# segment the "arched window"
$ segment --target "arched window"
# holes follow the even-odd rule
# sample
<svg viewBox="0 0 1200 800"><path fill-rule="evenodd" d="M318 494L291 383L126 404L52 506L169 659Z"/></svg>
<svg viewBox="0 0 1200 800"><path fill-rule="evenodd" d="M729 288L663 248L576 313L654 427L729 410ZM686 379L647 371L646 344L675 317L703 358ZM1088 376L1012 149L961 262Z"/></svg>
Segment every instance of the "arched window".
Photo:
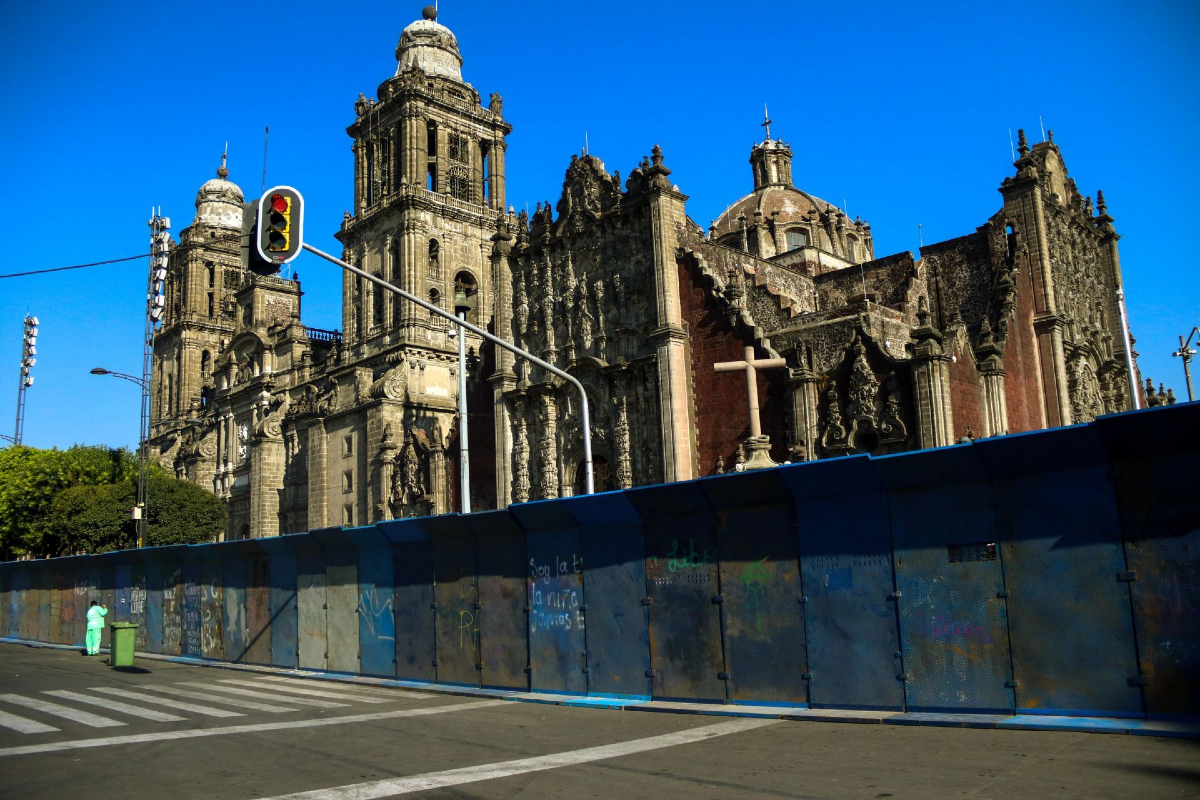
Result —
<svg viewBox="0 0 1200 800"><path fill-rule="evenodd" d="M855 238L847 235L846 242L846 258L850 261L858 261L858 253L857 242Z"/></svg>
<svg viewBox="0 0 1200 800"><path fill-rule="evenodd" d="M203 350L201 358L201 375L202 379L208 377L211 369L211 353L207 350Z"/></svg>
<svg viewBox="0 0 1200 800"><path fill-rule="evenodd" d="M431 288L429 291L429 303L440 308L441 306L441 294L437 288ZM431 326L437 328L442 327L445 319L431 311L429 315Z"/></svg>
<svg viewBox="0 0 1200 800"><path fill-rule="evenodd" d="M436 239L430 239L428 247L428 277L435 279L441 279L440 250L440 245Z"/></svg>
<svg viewBox="0 0 1200 800"><path fill-rule="evenodd" d="M466 168L461 166L455 166L450 169L448 178L450 195L455 199L470 202L471 200L469 174Z"/></svg>
<svg viewBox="0 0 1200 800"><path fill-rule="evenodd" d="M808 236L806 232L802 230L791 230L786 232L785 236L786 240L786 250L790 251L804 247L808 245Z"/></svg>
<svg viewBox="0 0 1200 800"><path fill-rule="evenodd" d="M483 205L491 207L491 190L489 173L490 163L490 147L485 143L481 143L480 147L481 159L481 172L482 176L481 193Z"/></svg>
<svg viewBox="0 0 1200 800"><path fill-rule="evenodd" d="M1015 228L1013 224L1009 223L1005 228L1008 253L1010 259L1016 256L1017 245Z"/></svg>
<svg viewBox="0 0 1200 800"><path fill-rule="evenodd" d="M473 275L466 271L461 271L455 276L454 287L455 292L454 299L454 312L457 317L460 307L468 308L466 315L467 322L478 323L479 302L477 281Z"/></svg>

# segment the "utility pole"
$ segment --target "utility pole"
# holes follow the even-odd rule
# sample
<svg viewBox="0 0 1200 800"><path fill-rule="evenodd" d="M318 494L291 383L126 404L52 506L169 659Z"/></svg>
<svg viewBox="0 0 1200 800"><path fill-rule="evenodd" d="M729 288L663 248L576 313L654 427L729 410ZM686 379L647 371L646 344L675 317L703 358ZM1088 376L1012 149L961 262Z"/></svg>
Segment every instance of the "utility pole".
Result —
<svg viewBox="0 0 1200 800"><path fill-rule="evenodd" d="M1190 348L1193 336L1197 336L1199 342L1200 340L1200 327L1194 327L1188 336L1185 343L1184 337L1180 334L1180 349L1172 354L1172 356L1181 358L1184 367L1187 392L1189 402L1194 400L1192 381L1190 373L1190 364L1193 356L1197 354L1197 351Z"/></svg>
<svg viewBox="0 0 1200 800"><path fill-rule="evenodd" d="M36 344L39 322L37 317L27 315L24 320L24 330L15 429L13 440L14 445L21 446L23 437L25 399L27 389L33 385L34 381L31 371L36 362Z"/></svg>

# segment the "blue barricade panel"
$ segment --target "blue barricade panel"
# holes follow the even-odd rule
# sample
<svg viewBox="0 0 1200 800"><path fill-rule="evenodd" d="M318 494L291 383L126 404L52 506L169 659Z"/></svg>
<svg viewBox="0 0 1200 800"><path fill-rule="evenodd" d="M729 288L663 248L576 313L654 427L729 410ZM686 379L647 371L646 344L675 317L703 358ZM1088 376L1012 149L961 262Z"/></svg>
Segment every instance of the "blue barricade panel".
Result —
<svg viewBox="0 0 1200 800"><path fill-rule="evenodd" d="M247 557L243 555L230 557L227 551L221 553L222 601L221 605L222 613L221 617L224 649L224 660L232 662L245 662L248 644L248 632L246 610L247 587L250 581L250 569L252 565Z"/></svg>
<svg viewBox="0 0 1200 800"><path fill-rule="evenodd" d="M526 569L529 645L530 685L536 691L585 694L588 690L583 589L584 563L578 523L563 501L545 501L514 506L509 510L526 532L527 565Z"/></svg>
<svg viewBox="0 0 1200 800"><path fill-rule="evenodd" d="M326 551L327 566L326 599L327 629L326 633L328 670L336 672L355 673L360 671L358 604L358 555L353 545L342 530L328 528L311 532Z"/></svg>
<svg viewBox="0 0 1200 800"><path fill-rule="evenodd" d="M148 640L148 634L146 622L147 587L146 565L145 559L135 552L133 562L131 566L129 596L129 621L138 625L135 635L135 649L139 651L145 651Z"/></svg>
<svg viewBox="0 0 1200 800"><path fill-rule="evenodd" d="M272 664L271 604L270 602L271 585L270 557L264 553L249 556L248 584L246 588L246 628L245 661L254 664Z"/></svg>
<svg viewBox="0 0 1200 800"><path fill-rule="evenodd" d="M327 579L326 553L312 533L285 537L296 552L297 562L297 590L298 594L297 613L298 664L300 669L327 670L327 617L326 613Z"/></svg>
<svg viewBox="0 0 1200 800"><path fill-rule="evenodd" d="M182 621L181 642L181 655L199 658L203 656L202 632L203 607L206 594L202 572L202 563L198 557L189 552L184 554L179 585L182 591L181 612Z"/></svg>
<svg viewBox="0 0 1200 800"><path fill-rule="evenodd" d="M720 578L719 597L723 623L729 701L767 701L801 705L808 703L806 636L799 565L799 553L791 498L775 469L702 480L698 484L717 513Z"/></svg>
<svg viewBox="0 0 1200 800"><path fill-rule="evenodd" d="M297 588L297 559L295 551L287 541L291 536L262 539L260 544L268 557L270 634L270 663L278 667L293 668L298 667L298 619L297 614L299 599Z"/></svg>
<svg viewBox="0 0 1200 800"><path fill-rule="evenodd" d="M51 573L46 562L35 562L34 570L34 598L36 617L36 626L34 638L40 641L52 641L50 600L51 586ZM111 609L114 604L109 604Z"/></svg>
<svg viewBox="0 0 1200 800"><path fill-rule="evenodd" d="M432 542L435 582L436 626L436 679L440 682L480 686L479 627L477 618L480 607L478 595L476 549L473 536L456 514L417 520Z"/></svg>
<svg viewBox="0 0 1200 800"><path fill-rule="evenodd" d="M127 561L116 565L115 572L116 591L115 595L116 601L114 607L110 609L110 615L106 622L129 622L131 610L131 597L132 581L131 564Z"/></svg>
<svg viewBox="0 0 1200 800"><path fill-rule="evenodd" d="M888 487L898 587L907 709L917 711L1012 713L1014 706L1002 564L992 494L984 468L970 445L872 460Z"/></svg>
<svg viewBox="0 0 1200 800"><path fill-rule="evenodd" d="M651 693L648 607L642 603L647 596L642 520L624 493L611 492L573 498L566 506L581 527L581 541L584 563L584 595L589 695L649 698Z"/></svg>
<svg viewBox="0 0 1200 800"><path fill-rule="evenodd" d="M1055 443L1038 436L1018 436L982 441L975 446L994 478L1007 599L1018 711L1106 716L1141 716L1144 712L1140 689L1128 680L1138 673L1128 583L1119 580L1125 566L1114 492L1108 478L1107 458L1093 426L1078 426L1060 431ZM1039 471L1053 465L1054 472Z"/></svg>
<svg viewBox="0 0 1200 800"><path fill-rule="evenodd" d="M716 520L702 490L694 483L677 483L629 491L629 500L643 518L649 615L650 651L654 684L651 692L655 698L725 701L725 664L722 650L720 604L713 601L719 592Z"/></svg>
<svg viewBox="0 0 1200 800"><path fill-rule="evenodd" d="M432 681L436 679L435 666L436 614L434 590L434 572L432 546L425 533L414 519L381 523L377 526L388 539L393 549L394 598L396 647L395 652L397 678Z"/></svg>
<svg viewBox="0 0 1200 800"><path fill-rule="evenodd" d="M811 706L822 708L903 710L904 697L887 496L866 455L780 469L780 475L793 494L799 536L807 627Z"/></svg>
<svg viewBox="0 0 1200 800"><path fill-rule="evenodd" d="M348 530L346 534L358 551L358 603L359 647L361 654L361 672L370 675L394 677L396 673L395 611L393 607L394 563L390 542L375 526Z"/></svg>
<svg viewBox="0 0 1200 800"><path fill-rule="evenodd" d="M11 636L10 626L11 592L11 568L6 564L0 567L0 636Z"/></svg>
<svg viewBox="0 0 1200 800"><path fill-rule="evenodd" d="M201 654L205 659L225 659L225 613L223 564L216 549L220 545L202 545L193 548L194 552L201 560L201 602L200 606L201 620L200 624ZM232 651L230 656L237 656L236 651Z"/></svg>
<svg viewBox="0 0 1200 800"><path fill-rule="evenodd" d="M528 665L528 636L525 610L527 593L527 561L524 532L506 509L473 514L462 519L475 535L477 550L477 580L480 611L478 618L482 686L525 690L529 688Z"/></svg>
<svg viewBox="0 0 1200 800"><path fill-rule="evenodd" d="M67 578L62 559L56 559L51 563L50 572L50 594L49 599L50 611L50 642L65 644L70 644L70 631L62 620L64 600L70 605L70 597L64 589L64 585Z"/></svg>

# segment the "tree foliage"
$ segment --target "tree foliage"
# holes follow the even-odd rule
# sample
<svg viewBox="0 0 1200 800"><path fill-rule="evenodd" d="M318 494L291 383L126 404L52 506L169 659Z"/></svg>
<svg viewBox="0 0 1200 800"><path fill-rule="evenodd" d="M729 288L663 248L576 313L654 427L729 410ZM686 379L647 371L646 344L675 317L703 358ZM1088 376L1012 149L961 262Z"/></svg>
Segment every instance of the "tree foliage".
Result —
<svg viewBox="0 0 1200 800"><path fill-rule="evenodd" d="M137 498L137 462L128 450L77 446L64 451L17 447L0 450L0 557L7 559L22 555L41 557L98 552L135 547L136 531L129 514ZM213 541L225 527L225 508L215 496L189 483L178 480L153 464L147 472L149 503L147 546Z"/></svg>

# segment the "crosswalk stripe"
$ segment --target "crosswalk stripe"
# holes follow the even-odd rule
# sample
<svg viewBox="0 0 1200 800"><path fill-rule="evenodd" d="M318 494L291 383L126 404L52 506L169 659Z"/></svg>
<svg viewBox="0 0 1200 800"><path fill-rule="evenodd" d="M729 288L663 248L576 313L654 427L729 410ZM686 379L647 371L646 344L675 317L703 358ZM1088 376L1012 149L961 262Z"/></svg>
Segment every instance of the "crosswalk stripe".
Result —
<svg viewBox="0 0 1200 800"><path fill-rule="evenodd" d="M267 689L301 695L367 703L384 703L393 702L395 698L389 699L344 692L310 688L301 685L295 679L282 679L261 678L257 679L231 679L220 681L222 683Z"/></svg>
<svg viewBox="0 0 1200 800"><path fill-rule="evenodd" d="M313 685L325 690L337 692L344 692L348 695L356 697L362 695L376 697L384 697L391 700L402 699L429 699L435 697L435 695L410 690L406 688L391 688L381 685L363 684L337 681L326 679L297 678L265 675L255 677L261 681L295 684L297 680L306 680L305 685Z"/></svg>
<svg viewBox="0 0 1200 800"><path fill-rule="evenodd" d="M89 690L139 700L144 702L215 717L229 717L244 716L240 712L236 712L188 703L178 701L138 692L108 687L93 687Z"/></svg>
<svg viewBox="0 0 1200 800"><path fill-rule="evenodd" d="M271 693L247 689L196 682L180 682L180 685L202 688L213 691L241 696L272 700L284 699L277 693ZM330 701L293 697L286 697L286 702L298 705L303 705L324 708L348 707L348 703L339 703Z"/></svg>
<svg viewBox="0 0 1200 800"><path fill-rule="evenodd" d="M5 712L0 711L0 727L4 727L25 734L52 732L58 731L59 729L42 723Z"/></svg>
<svg viewBox="0 0 1200 800"><path fill-rule="evenodd" d="M80 693L64 690L55 690L53 691L44 691L43 694L74 701L103 707L107 710L154 721L165 722L171 722L184 721L186 718L149 709L142 708L106 698L96 698Z"/></svg>
<svg viewBox="0 0 1200 800"><path fill-rule="evenodd" d="M171 686L156 685L141 687L145 690L217 703L236 705L241 708L272 713L294 712L298 709L263 703L260 703L240 698L230 697L223 697L209 693L192 691Z"/></svg>
<svg viewBox="0 0 1200 800"><path fill-rule="evenodd" d="M25 707L48 714L71 720L87 726L99 728L124 726L126 723L104 717L46 701L13 694L0 694L0 700Z"/></svg>

